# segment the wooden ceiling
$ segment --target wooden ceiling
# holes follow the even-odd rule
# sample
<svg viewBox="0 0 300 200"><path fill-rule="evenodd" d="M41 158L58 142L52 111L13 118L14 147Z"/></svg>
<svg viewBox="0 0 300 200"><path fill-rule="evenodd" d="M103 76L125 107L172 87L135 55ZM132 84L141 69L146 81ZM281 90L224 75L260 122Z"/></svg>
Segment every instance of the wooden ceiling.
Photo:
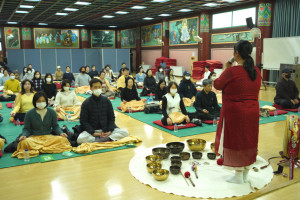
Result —
<svg viewBox="0 0 300 200"><path fill-rule="evenodd" d="M107 28L110 26L117 26L118 29L137 26L151 23L151 21L157 21L170 18L183 17L187 15L199 14L203 10L208 10L244 4L246 3L258 1L259 0L239 0L235 2L230 2L219 0L171 0L161 3L153 2L153 0L80 0L82 1L92 3L89 5L78 5L74 3L78 0L42 0L38 1L16 0L0 0L0 24L4 24L7 25L7 22L16 22L20 25L36 26L40 23L46 23L50 26L65 26L69 27L79 24L85 25L86 27ZM132 6L146 6L147 8L140 10L131 9ZM183 13L177 11L181 9L192 9L192 12ZM218 3L218 6L213 7L203 6L208 3ZM63 10L66 8L74 8L79 10L73 12ZM31 5L35 8L20 8L20 5ZM125 11L130 13L124 15L114 13L118 11ZM160 14L170 14L173 16L167 17L157 16ZM101 17L105 15L111 15L115 17L108 19ZM66 16L54 15L59 12L60 13L69 13ZM29 11L29 13L16 13L17 10L25 11ZM148 17L155 18L152 20L143 20L144 17Z"/></svg>

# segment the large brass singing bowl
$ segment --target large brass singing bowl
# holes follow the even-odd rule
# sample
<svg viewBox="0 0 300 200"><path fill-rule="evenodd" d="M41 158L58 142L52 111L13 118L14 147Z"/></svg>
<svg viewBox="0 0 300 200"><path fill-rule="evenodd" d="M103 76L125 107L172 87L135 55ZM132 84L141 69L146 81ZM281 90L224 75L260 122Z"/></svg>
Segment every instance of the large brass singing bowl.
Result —
<svg viewBox="0 0 300 200"><path fill-rule="evenodd" d="M196 139L191 139L187 140L188 148L192 151L201 151L205 148L206 144L206 141L202 139L198 139L194 138Z"/></svg>

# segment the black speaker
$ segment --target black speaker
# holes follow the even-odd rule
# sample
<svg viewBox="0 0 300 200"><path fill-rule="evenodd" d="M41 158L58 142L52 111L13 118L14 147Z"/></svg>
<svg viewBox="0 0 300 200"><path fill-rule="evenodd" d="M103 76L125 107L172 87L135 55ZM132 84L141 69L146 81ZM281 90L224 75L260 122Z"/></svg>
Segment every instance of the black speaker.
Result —
<svg viewBox="0 0 300 200"><path fill-rule="evenodd" d="M165 37L169 37L169 30L165 30Z"/></svg>
<svg viewBox="0 0 300 200"><path fill-rule="evenodd" d="M250 29L252 29L254 26L253 22L252 17L248 17L250 18L246 18L247 27Z"/></svg>

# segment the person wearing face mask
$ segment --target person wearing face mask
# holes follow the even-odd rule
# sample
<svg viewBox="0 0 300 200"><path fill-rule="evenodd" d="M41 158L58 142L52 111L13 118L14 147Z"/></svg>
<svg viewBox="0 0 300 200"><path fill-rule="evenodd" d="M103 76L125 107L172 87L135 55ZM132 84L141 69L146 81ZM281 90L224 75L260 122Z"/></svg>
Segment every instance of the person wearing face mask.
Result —
<svg viewBox="0 0 300 200"><path fill-rule="evenodd" d="M32 66L33 65L29 64L28 65L27 69L31 69L33 75L35 72L35 71Z"/></svg>
<svg viewBox="0 0 300 200"><path fill-rule="evenodd" d="M30 82L33 78L32 70L29 68L28 67L26 74L23 76L22 81L26 79L30 80Z"/></svg>
<svg viewBox="0 0 300 200"><path fill-rule="evenodd" d="M34 91L33 85L31 81L27 79L26 79L21 82L22 87L21 91L16 98L15 102L15 106L12 112L10 113L13 118L14 116L14 120L24 121L25 115L30 109L34 108L33 104L32 103L33 97L35 92Z"/></svg>
<svg viewBox="0 0 300 200"><path fill-rule="evenodd" d="M168 86L167 87L167 94L163 96L162 101L162 111L163 115L161 121L163 125L172 125L174 124L172 120L169 115L174 112L181 112L184 116L185 114L185 118L183 122L184 123L190 123L190 118L188 114L184 105L183 101L180 96L177 92L178 90L178 86L176 82L170 82Z"/></svg>
<svg viewBox="0 0 300 200"><path fill-rule="evenodd" d="M54 77L56 81L61 81L63 77L63 73L64 74L62 70L61 72L61 66L57 66L57 71L55 73Z"/></svg>
<svg viewBox="0 0 300 200"><path fill-rule="evenodd" d="M165 76L164 71L162 66L160 66L159 65L158 70L156 73L155 78L157 83L161 80L165 80Z"/></svg>
<svg viewBox="0 0 300 200"><path fill-rule="evenodd" d="M5 82L10 79L10 75L9 77L8 72L9 71L5 70L3 71L3 75L0 79L0 86L4 86Z"/></svg>
<svg viewBox="0 0 300 200"><path fill-rule="evenodd" d="M114 141L119 140L125 137L129 136L128 131L118 128L115 123L115 117L113 108L111 103L109 99L101 95L102 82L98 79L92 79L90 82L90 88L92 91L92 96L86 99L83 103L81 107L80 120L80 124L83 131L78 137L77 142L79 144L86 142L90 143L95 142L99 142Z"/></svg>
<svg viewBox="0 0 300 200"><path fill-rule="evenodd" d="M190 72L186 71L185 71L183 75L185 75L184 76L179 85L179 89L178 91L182 99L183 98L187 98L192 99L196 96L197 92L195 85L191 82L190 78L191 78Z"/></svg>
<svg viewBox="0 0 300 200"><path fill-rule="evenodd" d="M44 92L37 92L34 96L32 102L34 108L28 111L25 117L24 123L24 127L20 138L17 150L12 154L12 158L13 157L23 158L23 153L26 148L29 152L30 156L34 157L40 155L37 151L41 150L41 146L47 145L47 148L43 148L41 153L61 153L67 151L71 151L72 147L67 139L68 135L62 132L61 128L59 127L56 114L54 110L50 108L47 108L48 102L48 98Z"/></svg>
<svg viewBox="0 0 300 200"><path fill-rule="evenodd" d="M36 91L40 91L42 90L42 86L44 83L44 81L41 77L41 73L39 71L35 71L34 76L32 80L32 82L34 86L34 90Z"/></svg>
<svg viewBox="0 0 300 200"><path fill-rule="evenodd" d="M5 83L4 85L4 89L5 91L8 90L12 91L14 93L19 93L21 89L20 87L20 83L19 81L15 79L15 74L12 72L11 71L9 78Z"/></svg>
<svg viewBox="0 0 300 200"><path fill-rule="evenodd" d="M105 72L103 71L100 72L100 77L97 78L100 79L102 83L102 95L106 97L115 97L114 92L117 89L113 87L112 87L109 82L105 77Z"/></svg>
<svg viewBox="0 0 300 200"><path fill-rule="evenodd" d="M82 66L80 69L80 73L76 78L75 83L75 87L77 87L88 86L90 81L91 81L91 77L90 76L86 74L85 67Z"/></svg>
<svg viewBox="0 0 300 200"><path fill-rule="evenodd" d="M45 92L48 98L48 101L51 103L49 104L53 104L57 93L57 88L55 84L53 83L53 79L52 74L48 73L45 76L45 81L43 85L42 86L42 91Z"/></svg>
<svg viewBox="0 0 300 200"><path fill-rule="evenodd" d="M288 109L299 108L300 104L299 103L299 92L294 81L289 78L291 78L291 74L293 71L292 69L286 68L282 70L282 75L281 79L277 82L276 89L276 95L274 99L274 102L284 108Z"/></svg>

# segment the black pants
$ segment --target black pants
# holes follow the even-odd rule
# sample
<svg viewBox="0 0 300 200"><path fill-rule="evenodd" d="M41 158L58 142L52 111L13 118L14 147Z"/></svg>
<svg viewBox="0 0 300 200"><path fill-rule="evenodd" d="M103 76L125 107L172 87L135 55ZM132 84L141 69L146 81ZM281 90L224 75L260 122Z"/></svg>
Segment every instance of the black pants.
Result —
<svg viewBox="0 0 300 200"><path fill-rule="evenodd" d="M16 113L15 117L14 115L14 120L16 120L17 122L18 118L20 122L23 122L25 118L26 113Z"/></svg>
<svg viewBox="0 0 300 200"><path fill-rule="evenodd" d="M289 100L285 99L279 99L281 100L277 101L277 104L281 106L282 108L289 109L299 108L300 104L300 103L295 105Z"/></svg>
<svg viewBox="0 0 300 200"><path fill-rule="evenodd" d="M161 121L164 126L167 126L168 125L167 120L167 118L163 117L162 117ZM190 119L190 122L194 117L195 119L195 113L188 113L188 115ZM182 123L179 124L186 124L187 123L185 119Z"/></svg>
<svg viewBox="0 0 300 200"><path fill-rule="evenodd" d="M13 95L5 97L3 95L1 96L0 97L0 102L13 101L15 100L16 96L17 95Z"/></svg>
<svg viewBox="0 0 300 200"><path fill-rule="evenodd" d="M145 90L147 89L145 88L144 87L140 95L141 96L146 96L151 93L155 94L153 93L155 93L155 88L149 88L149 90Z"/></svg>
<svg viewBox="0 0 300 200"><path fill-rule="evenodd" d="M220 111L215 111L217 110L213 111L212 111L207 114L202 112L197 112L195 113L197 118L205 121L206 120L214 120L212 119L220 117Z"/></svg>

